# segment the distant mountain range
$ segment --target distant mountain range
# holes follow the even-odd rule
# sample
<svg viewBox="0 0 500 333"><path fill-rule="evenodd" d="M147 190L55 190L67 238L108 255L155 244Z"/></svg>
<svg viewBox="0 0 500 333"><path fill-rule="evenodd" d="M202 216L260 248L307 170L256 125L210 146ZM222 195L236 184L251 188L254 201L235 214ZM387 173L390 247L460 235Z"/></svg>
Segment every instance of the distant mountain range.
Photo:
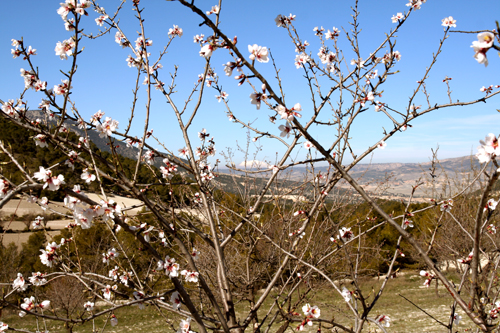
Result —
<svg viewBox="0 0 500 333"><path fill-rule="evenodd" d="M430 197L429 191L433 188L442 188L443 184L459 182L470 174L472 170L479 170L480 165L475 157L465 156L461 157L444 159L437 162L433 166L432 162L418 163L384 163L358 164L350 171L351 175L371 193L378 196L393 198L406 197L411 193L412 187L421 182L422 184L416 194L417 197ZM244 178L244 172L233 172L229 169L221 168L217 180L221 187L231 192L236 193L243 191L257 193L271 174L247 174L253 181L253 185L249 187ZM280 181L285 190L294 188L307 178L312 179L310 168L304 167L295 167L281 173ZM137 160L139 152L138 147L127 147L125 142L115 140L115 146L118 146L117 152L125 157ZM108 139L99 137L98 133L94 131L88 131L89 138L100 150L111 152ZM330 167L326 166L315 166L315 173L327 174ZM70 128L79 135L83 136L83 131L74 126ZM157 158L155 164L158 168L162 163L162 158ZM347 189L350 185L340 182L340 188Z"/></svg>
<svg viewBox="0 0 500 333"><path fill-rule="evenodd" d="M391 199L399 199L409 196L414 186L419 184L416 192L414 196L420 198L428 198L436 196L431 191L441 191L444 186L455 185L459 186L474 170L479 170L481 166L476 158L472 156L465 156L463 157L451 158L440 160L433 164L432 162L416 163L384 163L358 164L350 170L350 174L370 193L376 196ZM307 167L295 167L292 169L283 171L283 178L290 182L298 183L307 179L312 179L311 169ZM320 172L324 175L333 171L331 167L327 166L314 166L314 173ZM340 182L339 187L348 190L351 186L345 182ZM262 177L267 178L266 174L260 174ZM243 172L236 173L241 176Z"/></svg>

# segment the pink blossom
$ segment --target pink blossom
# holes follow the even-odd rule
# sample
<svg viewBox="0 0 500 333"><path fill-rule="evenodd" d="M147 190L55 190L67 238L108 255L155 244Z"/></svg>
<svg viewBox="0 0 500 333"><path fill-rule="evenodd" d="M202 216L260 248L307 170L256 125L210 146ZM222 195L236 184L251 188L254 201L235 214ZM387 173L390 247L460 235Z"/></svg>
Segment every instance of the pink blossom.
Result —
<svg viewBox="0 0 500 333"><path fill-rule="evenodd" d="M204 34L200 34L202 35L195 35L193 38L194 43L202 43L204 40Z"/></svg>
<svg viewBox="0 0 500 333"><path fill-rule="evenodd" d="M56 95L63 95L67 94L69 90L73 88L72 86L69 86L69 81L67 80L62 80L62 83L59 85L54 86L53 90Z"/></svg>
<svg viewBox="0 0 500 333"><path fill-rule="evenodd" d="M456 20L454 20L452 16L448 16L450 17L444 17L446 18L442 19L442 26L449 28L454 27L456 27Z"/></svg>
<svg viewBox="0 0 500 333"><path fill-rule="evenodd" d="M171 303L173 308L177 310L181 307L182 303L181 304L181 299L179 293L176 291L174 291L171 296L170 301Z"/></svg>
<svg viewBox="0 0 500 333"><path fill-rule="evenodd" d="M386 315L380 315L374 320L383 326L388 327L390 327L390 323L391 319Z"/></svg>
<svg viewBox="0 0 500 333"><path fill-rule="evenodd" d="M311 60L309 56L308 55L304 53L301 53L297 55L295 59L295 65L297 69L302 67L306 64Z"/></svg>
<svg viewBox="0 0 500 333"><path fill-rule="evenodd" d="M170 28L168 34L168 35L172 37L179 36L177 37L182 37L183 33L183 29L178 27L177 25L174 25L173 28Z"/></svg>
<svg viewBox="0 0 500 333"><path fill-rule="evenodd" d="M279 126L279 130L281 131L280 135L281 137L285 137L289 138L292 128L287 124L288 125L281 125Z"/></svg>
<svg viewBox="0 0 500 333"><path fill-rule="evenodd" d="M222 93L221 91L221 94L217 96L217 95L215 96L217 99L219 103L223 100L226 100L228 96L228 93L227 93L223 91Z"/></svg>
<svg viewBox="0 0 500 333"><path fill-rule="evenodd" d="M328 39L332 39L332 40L339 36L339 29L334 27L333 27L332 31L328 30L326 34L325 32L325 37L328 41Z"/></svg>
<svg viewBox="0 0 500 333"><path fill-rule="evenodd" d="M68 57L73 55L74 49L76 45L74 40L72 38L65 40L62 42L58 42L55 49L56 55L60 56L61 61L62 60L66 60Z"/></svg>
<svg viewBox="0 0 500 333"><path fill-rule="evenodd" d="M488 66L488 60L486 56L486 52L493 46L494 34L490 32L482 32L477 35L478 40L473 42L471 46L474 50L475 53L474 58L481 64Z"/></svg>
<svg viewBox="0 0 500 333"><path fill-rule="evenodd" d="M210 43L206 43L201 49L199 53L201 57L202 56L206 58L209 58L214 50L214 48Z"/></svg>
<svg viewBox="0 0 500 333"><path fill-rule="evenodd" d="M304 148L306 148L308 150L314 147L314 146L310 141L306 141L305 143L304 141Z"/></svg>
<svg viewBox="0 0 500 333"><path fill-rule="evenodd" d="M188 270L184 270L180 272L181 275L185 277L186 282L188 282L197 283L199 274L198 272Z"/></svg>
<svg viewBox="0 0 500 333"><path fill-rule="evenodd" d="M377 147L381 149L385 149L385 148L387 145L384 140L382 140L378 143Z"/></svg>
<svg viewBox="0 0 500 333"><path fill-rule="evenodd" d="M393 23L397 23L399 19L400 20L404 18L404 17L403 13L400 12L398 13L391 18L392 22Z"/></svg>
<svg viewBox="0 0 500 333"><path fill-rule="evenodd" d="M189 156L189 152L187 147L183 147L185 148L182 148L178 150L179 154L179 156L183 156L185 157Z"/></svg>
<svg viewBox="0 0 500 333"><path fill-rule="evenodd" d="M175 258L171 258L167 255L165 259L165 262L161 261L158 262L158 268L163 269L165 269L167 275L171 277L176 277L179 275L178 271L180 268L179 264L175 262Z"/></svg>
<svg viewBox="0 0 500 333"><path fill-rule="evenodd" d="M251 53L249 57L252 61L256 60L262 63L266 63L269 62L268 55L268 51L266 47L261 47L256 44L252 45L248 45L248 51Z"/></svg>
<svg viewBox="0 0 500 333"><path fill-rule="evenodd" d="M97 25L102 27L104 23L104 21L109 17L106 15L100 15L99 17L95 19L95 21Z"/></svg>
<svg viewBox="0 0 500 333"><path fill-rule="evenodd" d="M218 14L220 9L218 5L215 5L214 7L213 5L210 11L206 11L206 15L208 16L212 14Z"/></svg>
<svg viewBox="0 0 500 333"><path fill-rule="evenodd" d="M13 282L13 289L16 290L16 289L19 291L25 291L27 288L26 282L22 274L18 272L17 277Z"/></svg>
<svg viewBox="0 0 500 333"><path fill-rule="evenodd" d="M86 183L89 183L95 180L96 178L96 176L95 175L90 173L87 167L85 170L84 168L82 175L81 173L81 178L83 181L84 179Z"/></svg>

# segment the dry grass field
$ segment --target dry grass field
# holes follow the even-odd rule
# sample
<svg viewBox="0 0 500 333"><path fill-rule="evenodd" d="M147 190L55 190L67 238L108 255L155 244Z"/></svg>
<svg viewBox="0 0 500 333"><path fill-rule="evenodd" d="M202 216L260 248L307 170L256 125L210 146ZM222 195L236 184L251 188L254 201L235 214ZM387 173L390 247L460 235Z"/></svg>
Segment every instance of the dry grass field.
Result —
<svg viewBox="0 0 500 333"><path fill-rule="evenodd" d="M22 232L27 226L21 221L12 220L12 221L5 217L15 214L20 217L27 215L45 215L47 212L41 209L38 205L29 203L23 199L13 199L4 206L0 211L0 216L3 220L2 227L6 230L18 231L15 233L3 233L0 237L4 246L13 242L19 247L26 242L31 234L31 232ZM46 226L51 229L48 233L51 237L57 235L61 229L65 228L72 219L62 219L60 220L48 220ZM123 207L130 207L141 204L139 200L123 197L110 195L107 199L112 199ZM60 213L67 213L68 211L62 202L51 202L49 205L50 209ZM101 196L92 193L87 195L93 200L98 202L101 200ZM128 209L127 214L132 215L137 213L141 208Z"/></svg>
<svg viewBox="0 0 500 333"><path fill-rule="evenodd" d="M422 285L424 279L415 271L409 271L395 279L391 279L385 292L372 313L372 317L381 314L388 315L391 319L391 325L386 331L393 333L432 333L449 332L448 330L399 295L404 296L441 322L447 324L450 307L452 303L444 288L438 287L437 294L434 285L428 289ZM114 327L107 325L105 332L129 332L146 331L150 333L176 331L181 317L175 314L160 310L152 305L148 305L144 310L134 307L119 308L115 313L119 322L118 326ZM321 310L321 318L326 319L335 318L336 321L349 327L352 322L349 317L350 313L343 299L330 288L323 285L310 295L312 299L306 299L302 304L308 302L312 305L318 305ZM34 330L36 326L36 320L32 317L19 318L18 314L10 310L4 312L1 320L16 328ZM457 313L464 318L458 326L454 326L454 332L470 332L473 327L471 321L466 318L460 308ZM365 295L369 295L371 291L382 283L382 279L372 278L367 278L363 283ZM47 321L47 327L50 332L65 332L61 323L51 321ZM92 333L92 323L89 322L82 326L75 326L73 332L77 333ZM263 318L265 314L274 302L275 297L270 297L259 312L259 318ZM237 303L237 310L241 315L240 320L244 319L244 313L248 308L248 304ZM269 332L275 333L282 324L283 320L279 320L270 328ZM366 325L363 332L381 332L373 325ZM291 333L296 331L298 323L291 323L286 331ZM317 332L317 324L310 327L306 325L306 331ZM102 327L105 317L96 320L97 327ZM329 329L328 325L324 325L322 330L326 332L337 332ZM264 325L260 331L265 332L268 326ZM194 325L193 330L198 331ZM300 308L296 311L301 313ZM39 325L43 324L40 320Z"/></svg>

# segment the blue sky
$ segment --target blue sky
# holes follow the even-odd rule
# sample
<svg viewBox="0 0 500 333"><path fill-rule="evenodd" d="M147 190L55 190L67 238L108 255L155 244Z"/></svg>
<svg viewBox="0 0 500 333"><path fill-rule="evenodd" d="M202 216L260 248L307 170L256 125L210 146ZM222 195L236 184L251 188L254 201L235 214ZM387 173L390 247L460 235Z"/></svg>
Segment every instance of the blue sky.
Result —
<svg viewBox="0 0 500 333"><path fill-rule="evenodd" d="M319 25L329 30L334 26L349 31L354 1L317 1L306 4L302 1L226 1L222 3L220 28L229 36L237 36L240 49L247 55L247 44L256 44L270 48L280 71L287 104L302 103L304 122L311 114L310 95L302 71L294 68L295 48L284 29L276 27L274 20L278 14L295 14L297 32L312 45L308 49L315 57L320 45L312 29ZM433 0L424 4L397 33L396 49L401 52L402 58L396 68L400 72L388 80L382 97L377 99L397 109L404 109L408 104L408 99L422 77L444 33L440 21L451 14L457 21L457 30L471 31L494 28L500 6L499 1L481 1L481 6L460 0ZM28 67L22 59L11 59L11 38L24 38L25 45L33 45L38 55L32 59L50 88L59 83L63 77L59 71L68 71L71 61L60 60L53 50L57 42L67 39L70 35L57 11L60 1L19 0L2 2L0 14L0 77L0 99L5 100L17 98L25 86L18 70ZM407 131L395 135L384 150L376 149L372 162L427 162L433 148L439 147L440 158L457 157L475 153L480 139L490 132L498 134L500 102L496 98L473 106L442 109L417 119ZM99 110L120 122L120 131L125 129L128 118L137 71L128 67L125 60L131 52L114 43L114 31L96 40L81 40L86 49L80 54L72 98L86 119ZM198 55L200 47L193 42L193 36L202 33L209 36L209 30L187 9L174 1L141 0L147 36L153 40L152 57L157 56L168 39L168 29L175 24L184 30L184 37L175 39L161 63L160 78L168 84L175 65L178 69L174 101L181 106L188 97L206 61ZM453 100L467 101L485 96L479 89L483 86L500 84L500 59L493 49L487 54L491 64L486 68L475 61L470 46L476 38L475 34L450 33L436 64L427 81L431 104L447 103L446 85L442 81L446 76L454 78L450 81ZM246 148L247 134L239 125L228 122L223 104L217 103L215 90L206 89L202 107L191 128L192 142L197 145L196 133L204 127L214 136L219 153L231 147L236 164L243 160L243 155L236 147ZM397 13L407 11L406 0L360 1L359 2L360 49L365 59L394 26L390 18ZM279 135L278 125L269 124L268 117L273 114L263 106L259 111L250 102L249 96L252 91L248 85L238 87L233 77L225 77L222 64L232 60L225 50L217 50L212 57L212 65L220 76L220 83L229 95L229 105L236 116L246 122L251 122L260 129ZM160 141L174 151L184 146L173 112L158 91L153 91L151 127ZM382 138L382 128L391 129L391 122L371 107L356 120L351 132L352 146L357 155ZM256 143L250 143L250 159L266 160L274 163L276 154L284 151L284 146L272 140L261 139ZM120 25L131 40L135 40L139 29L129 0L122 9ZM143 85L132 133L141 135L144 123L145 89ZM90 10L83 22L84 32L96 34L99 28L94 21L98 14ZM271 62L256 66L268 79L276 91L277 83ZM326 144L333 139L332 129L312 129L320 140ZM338 41L346 59L353 58L346 36L342 33ZM43 95L29 91L24 99L35 109ZM110 0L98 3L112 13L119 1ZM215 1L197 0L202 10L210 10ZM425 97L420 93L414 103L426 105ZM299 158L306 155L303 149L292 156ZM323 81L325 91L329 82Z"/></svg>

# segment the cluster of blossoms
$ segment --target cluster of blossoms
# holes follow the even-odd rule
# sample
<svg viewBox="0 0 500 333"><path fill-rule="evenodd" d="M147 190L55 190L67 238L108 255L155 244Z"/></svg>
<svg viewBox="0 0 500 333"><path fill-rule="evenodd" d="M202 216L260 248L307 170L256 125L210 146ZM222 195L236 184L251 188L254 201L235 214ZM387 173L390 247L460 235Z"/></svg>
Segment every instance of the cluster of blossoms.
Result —
<svg viewBox="0 0 500 333"><path fill-rule="evenodd" d="M422 270L421 269L420 274L422 277L426 277L426 279L423 284L424 286L429 287L430 285L430 284L435 277L436 276L424 270Z"/></svg>
<svg viewBox="0 0 500 333"><path fill-rule="evenodd" d="M200 176L203 181L209 181L216 177L212 174L210 165L206 161L209 156L215 156L216 151L215 146L215 142L213 138L208 139L210 133L207 133L206 129L202 129L202 131L198 133L202 146L196 148L195 153L199 158L198 163L200 170ZM186 156L188 153L186 148L184 148L179 150L181 157L182 155Z"/></svg>
<svg viewBox="0 0 500 333"><path fill-rule="evenodd" d="M214 97L216 97L219 103L223 100L226 101L229 94L224 91L223 91L219 94L221 95L217 95Z"/></svg>
<svg viewBox="0 0 500 333"><path fill-rule="evenodd" d="M497 138L492 132L486 136L485 141L481 140L480 142L481 146L478 147L478 152L476 155L480 163L486 163L493 159L500 154L500 146Z"/></svg>
<svg viewBox="0 0 500 333"><path fill-rule="evenodd" d="M115 266L115 268L109 271L109 277L116 281L119 277L121 283L125 285L126 286L128 286L128 283L133 274L132 272L126 272L126 271L121 274L119 274L119 267L117 266Z"/></svg>
<svg viewBox="0 0 500 333"><path fill-rule="evenodd" d="M290 14L289 16L285 16L280 14L275 18L275 22L277 26L278 27L282 27L287 28L295 19L296 15L294 15Z"/></svg>
<svg viewBox="0 0 500 333"><path fill-rule="evenodd" d="M200 205L204 202L203 201L199 193L197 191L194 195L193 200L194 203Z"/></svg>
<svg viewBox="0 0 500 333"><path fill-rule="evenodd" d="M57 12L65 22L69 13L77 14L82 15L88 15L88 14L85 9L90 7L91 3L89 0L82 0L78 3L77 4L77 0L67 0L63 3L59 3L61 7L57 10Z"/></svg>
<svg viewBox="0 0 500 333"><path fill-rule="evenodd" d="M487 95L491 93L492 93L494 87L495 88L499 88L500 86L500 85L494 85L496 86L491 85L488 87L483 86L480 90L481 92L485 92L486 94Z"/></svg>
<svg viewBox="0 0 500 333"><path fill-rule="evenodd" d="M102 27L105 21L105 20L109 18L108 15L101 15L95 19L95 21L97 25Z"/></svg>
<svg viewBox="0 0 500 333"><path fill-rule="evenodd" d="M406 4L407 7L410 7L414 9L420 9L422 4L426 2L428 0L410 0L409 3Z"/></svg>
<svg viewBox="0 0 500 333"><path fill-rule="evenodd" d="M396 23L400 20L401 20L405 17L403 13L399 12L396 15L392 16L391 21L392 19L392 23Z"/></svg>
<svg viewBox="0 0 500 333"><path fill-rule="evenodd" d="M11 117L16 119L19 118L19 115L24 113L25 111L24 102L20 100L17 101L17 104L14 100L10 99L9 98L8 102L4 102L2 105L1 110L7 115Z"/></svg>
<svg viewBox="0 0 500 333"><path fill-rule="evenodd" d="M162 174L163 178L170 179L172 178L175 172L177 172L177 166L174 164L170 162L168 158L163 159L163 163L167 166L160 166L160 170Z"/></svg>
<svg viewBox="0 0 500 333"><path fill-rule="evenodd" d="M194 41L195 43L199 43L201 47L201 50L199 51L199 55L204 57L207 58L211 57L212 53L218 48L229 48L225 41L221 41L216 39L217 38L210 37L205 40L204 39L204 35L202 34L203 35L198 35L194 36ZM232 41L233 45L237 43L237 37L235 36Z"/></svg>
<svg viewBox="0 0 500 333"><path fill-rule="evenodd" d="M115 120L113 120L109 117L106 117L104 121L103 122L96 125L96 129L99 134L99 136L103 138L111 136L113 131L114 131L118 128L119 122Z"/></svg>
<svg viewBox="0 0 500 333"><path fill-rule="evenodd" d="M154 151L150 150L148 151L147 151L140 157L142 161L150 165L152 165L154 162L156 156Z"/></svg>
<svg viewBox="0 0 500 333"><path fill-rule="evenodd" d="M400 61L401 59L401 55L399 51L395 51L393 52L389 52L385 54L382 58L376 60L379 61L383 64L389 64L396 60L396 61Z"/></svg>
<svg viewBox="0 0 500 333"><path fill-rule="evenodd" d="M109 286L111 285L106 285L106 287L102 289L104 299L110 300L112 295L112 291L116 291L118 288L118 286L117 285Z"/></svg>
<svg viewBox="0 0 500 333"><path fill-rule="evenodd" d="M321 63L326 65L326 71L329 72L334 72L336 68L335 69L334 63L337 59L337 55L326 47L322 46L319 50L318 54L317 54L320 59Z"/></svg>
<svg viewBox="0 0 500 333"><path fill-rule="evenodd" d="M92 226L92 222L95 217L102 216L106 220L110 217L105 212L110 210L105 208L98 205L99 206L85 208L78 206L73 209L73 217L76 225L82 226L82 229L87 229Z"/></svg>
<svg viewBox="0 0 500 333"><path fill-rule="evenodd" d="M214 6L213 5L210 11L206 11L206 15L208 16L212 14L218 14L220 10L219 6L217 5Z"/></svg>
<svg viewBox="0 0 500 333"><path fill-rule="evenodd" d="M34 296L32 296L28 298L25 298L23 303L19 306L25 311L21 311L19 314L20 317L24 317L26 314L25 310L26 311L31 311L35 309L35 308L46 309L50 306L50 301L46 300L38 304Z"/></svg>
<svg viewBox="0 0 500 333"><path fill-rule="evenodd" d="M58 259L58 254L57 256L56 250L60 248L60 247L61 246L54 242L52 242L47 245L45 250L41 249L42 254L40 256L41 263L49 267L52 267L54 261Z"/></svg>
<svg viewBox="0 0 500 333"><path fill-rule="evenodd" d="M125 35L124 35L119 31L118 30L115 34L115 42L124 48L128 47L130 44L130 42L126 39Z"/></svg>
<svg viewBox="0 0 500 333"><path fill-rule="evenodd" d="M450 28L452 27L456 27L456 20L454 20L452 16L448 16L450 17L444 17L446 18L442 19L442 26Z"/></svg>
<svg viewBox="0 0 500 333"><path fill-rule="evenodd" d="M64 176L60 175L59 174L56 178L52 176L52 171L48 169L46 169L40 166L40 171L34 173L34 178L44 182L43 190L44 189L48 187L49 190L54 191L58 190L61 185L64 184Z"/></svg>
<svg viewBox="0 0 500 333"><path fill-rule="evenodd" d="M492 319L494 319L498 318L498 314L500 311L500 301L497 301L493 306L492 304L492 309L491 309L489 314Z"/></svg>
<svg viewBox="0 0 500 333"><path fill-rule="evenodd" d="M302 308L305 318L297 328L298 331L303 331L306 324L310 326L313 324L311 320L313 318L319 318L321 312L318 306L310 306L310 304L305 304Z"/></svg>
<svg viewBox="0 0 500 333"><path fill-rule="evenodd" d="M179 273L178 272L180 268L180 267L178 263L177 264L175 258L171 258L167 255L165 259L165 262L160 260L157 265L158 265L158 269L164 269L167 275L171 277L178 277Z"/></svg>
<svg viewBox="0 0 500 333"><path fill-rule="evenodd" d="M210 165L205 163L206 162L201 161L199 164L200 172L200 178L202 181L203 182L209 182L215 178L216 176L212 173L212 169Z"/></svg>
<svg viewBox="0 0 500 333"><path fill-rule="evenodd" d="M69 85L69 81L67 80L62 80L62 83L58 85L54 86L53 90L56 95L66 95L69 91L69 90L73 88L73 87Z"/></svg>
<svg viewBox="0 0 500 333"><path fill-rule="evenodd" d="M32 46L29 46L27 50L23 51L22 48L22 42L23 41L19 40L11 39L12 43L11 45L15 47L15 49L11 49L11 55L12 53L14 59L25 53L25 55L23 59L26 60L29 56L36 55L37 50L32 48Z"/></svg>
<svg viewBox="0 0 500 333"><path fill-rule="evenodd" d="M35 286L41 286L47 283L47 281L44 274L40 272L33 272L31 277L29 277L29 282Z"/></svg>
<svg viewBox="0 0 500 333"><path fill-rule="evenodd" d="M259 45L256 44L252 45L248 45L248 50L250 53L250 57L249 55L250 60L254 61L257 60L258 62L265 63L269 62L268 53L267 47L257 46Z"/></svg>
<svg viewBox="0 0 500 333"><path fill-rule="evenodd" d="M37 75L34 71L22 69L21 67L20 71L20 75L23 77L25 86L26 89L30 89L30 88L36 91L46 90L47 82L39 80Z"/></svg>
<svg viewBox="0 0 500 333"><path fill-rule="evenodd" d="M55 51L56 55L60 57L61 60L67 60L69 55L70 56L74 56L74 50L76 46L76 42L73 38L69 38L69 39L62 41L64 42L59 42L56 44Z"/></svg>
<svg viewBox="0 0 500 333"><path fill-rule="evenodd" d="M296 117L301 118L301 116L298 112L302 111L302 109L300 103L296 103L291 109L289 109L282 105L278 105L275 110L281 117L281 119L286 119L287 122L291 122L295 119L293 118Z"/></svg>
<svg viewBox="0 0 500 333"><path fill-rule="evenodd" d="M113 248L107 252L102 254L103 258L103 263L109 264L109 260L113 260L117 258L119 254L118 253L115 248Z"/></svg>
<svg viewBox="0 0 500 333"><path fill-rule="evenodd" d="M112 200L107 201L101 200L99 205L93 208L96 212L96 215L101 216L103 216L102 217L104 221L108 221L110 219L114 219L116 215L117 216L121 216L122 215L121 210L121 206Z"/></svg>
<svg viewBox="0 0 500 333"><path fill-rule="evenodd" d="M74 170L74 166L78 157L79 154L74 151L70 151L68 154L69 160L68 158L65 162L65 166L66 165L73 170Z"/></svg>
<svg viewBox="0 0 500 333"><path fill-rule="evenodd" d="M354 103L360 103L361 107L364 107L366 102L373 102L375 98L375 96L373 92L371 91L367 93L366 93L364 97L361 97L354 100Z"/></svg>
<svg viewBox="0 0 500 333"><path fill-rule="evenodd" d="M147 47L152 46L153 42L153 41L141 35L139 35L135 42L135 48L137 51L141 51L146 49Z"/></svg>
<svg viewBox="0 0 500 333"><path fill-rule="evenodd" d="M311 61L311 58L306 53L302 52L296 56L294 63L297 69L298 69L305 66L305 65Z"/></svg>
<svg viewBox="0 0 500 333"><path fill-rule="evenodd" d="M198 272L189 270L183 270L179 273L183 276L184 276L186 282L198 283L199 274Z"/></svg>
<svg viewBox="0 0 500 333"><path fill-rule="evenodd" d="M183 31L182 33L182 28L178 28L180 27L176 25L173 26L175 27L168 29L168 35L172 37L172 38L176 36L182 37Z"/></svg>

